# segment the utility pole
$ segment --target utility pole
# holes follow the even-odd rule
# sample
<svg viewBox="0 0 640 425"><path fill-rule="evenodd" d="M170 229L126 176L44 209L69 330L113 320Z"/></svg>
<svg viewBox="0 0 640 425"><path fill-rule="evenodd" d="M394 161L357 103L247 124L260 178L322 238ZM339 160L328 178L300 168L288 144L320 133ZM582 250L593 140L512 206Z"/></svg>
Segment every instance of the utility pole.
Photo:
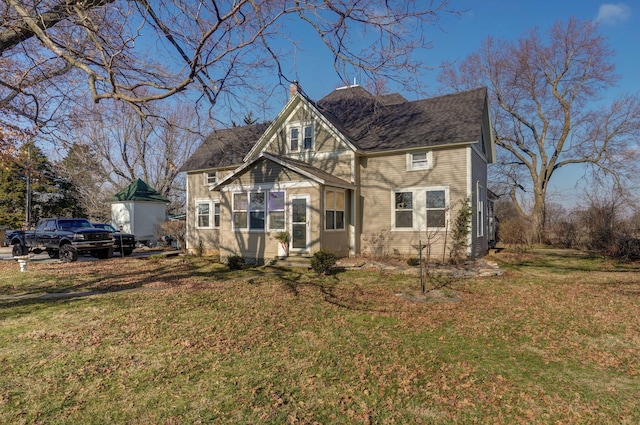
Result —
<svg viewBox="0 0 640 425"><path fill-rule="evenodd" d="M31 146L27 146L27 162L25 167L26 187L26 222L27 228L31 223L31 171L32 167L31 158Z"/></svg>

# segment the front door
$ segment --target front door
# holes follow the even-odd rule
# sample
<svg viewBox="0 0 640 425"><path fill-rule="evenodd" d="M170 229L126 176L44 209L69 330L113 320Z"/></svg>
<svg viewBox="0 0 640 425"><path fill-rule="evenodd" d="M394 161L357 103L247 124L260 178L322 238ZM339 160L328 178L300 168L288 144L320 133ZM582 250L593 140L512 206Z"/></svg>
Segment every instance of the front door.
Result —
<svg viewBox="0 0 640 425"><path fill-rule="evenodd" d="M309 200L309 196L294 196L291 200L291 242L290 251L300 253L309 251L309 233L310 229L309 216L309 207L308 209Z"/></svg>

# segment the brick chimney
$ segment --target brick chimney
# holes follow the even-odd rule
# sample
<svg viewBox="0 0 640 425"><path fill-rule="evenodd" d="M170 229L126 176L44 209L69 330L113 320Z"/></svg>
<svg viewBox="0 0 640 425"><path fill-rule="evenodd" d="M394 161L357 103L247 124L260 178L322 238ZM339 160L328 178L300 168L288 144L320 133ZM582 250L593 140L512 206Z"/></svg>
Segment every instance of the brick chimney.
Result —
<svg viewBox="0 0 640 425"><path fill-rule="evenodd" d="M290 95L289 99L293 98L295 95L299 90L299 85L297 80L294 80L293 83L290 84Z"/></svg>

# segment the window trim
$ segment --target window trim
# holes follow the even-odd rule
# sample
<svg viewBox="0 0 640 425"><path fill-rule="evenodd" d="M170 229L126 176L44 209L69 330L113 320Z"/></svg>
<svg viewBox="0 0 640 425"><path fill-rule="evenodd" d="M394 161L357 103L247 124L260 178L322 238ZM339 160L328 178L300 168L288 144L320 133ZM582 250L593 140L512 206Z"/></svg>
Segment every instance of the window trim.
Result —
<svg viewBox="0 0 640 425"><path fill-rule="evenodd" d="M287 226L286 221L287 195L286 190L244 190L240 191L235 191L231 193L232 210L231 223L233 232L266 233L272 231L285 231ZM276 210L273 212L284 212L284 227L280 229L275 228L271 228L271 221L270 223L271 212L269 208L269 194L273 192L282 192L284 199L284 210ZM264 210L254 209L251 208L251 194L263 193L265 197ZM251 228L251 212L264 212L264 226L261 228ZM236 194L245 194L247 204L246 209L241 210L236 208ZM237 213L246 213L246 227L236 227L236 222L235 217Z"/></svg>
<svg viewBox="0 0 640 425"><path fill-rule="evenodd" d="M402 232L411 231L415 232L420 231L445 231L451 226L450 219L450 187L443 185L437 185L433 186L419 186L392 188L390 192L391 208L390 207L391 215L390 219L391 225L391 230L395 232ZM444 191L445 197L445 227L426 227L427 222L426 193L430 191ZM412 227L396 227L396 214L395 203L396 193L401 193L408 192L412 193Z"/></svg>
<svg viewBox="0 0 640 425"><path fill-rule="evenodd" d="M411 231L415 230L416 225L415 212L415 191L411 189L401 189L397 190L393 190L391 194L392 198L392 230L397 231ZM411 212L411 227L397 227L396 223L397 219L397 211L410 211L407 209L400 209L400 210L396 208L396 197L398 193L411 193L411 202L412 206L410 210Z"/></svg>
<svg viewBox="0 0 640 425"><path fill-rule="evenodd" d="M286 128L287 142L287 151L292 152L299 153L307 151L313 151L315 146L315 126L313 121L302 121L288 124ZM293 129L297 129L297 148L293 149L291 144L292 140L291 133ZM310 127L310 146L305 148L307 140L305 130Z"/></svg>
<svg viewBox="0 0 640 425"><path fill-rule="evenodd" d="M449 221L450 206L449 191L448 187L440 186L435 186L431 187L424 188L425 197L424 201L425 213L424 220L425 228L429 231L445 231L450 224ZM444 213L445 226L441 227L428 227L427 217L429 210L440 210L443 209ZM427 192L435 192L438 191L444 191L444 207L440 208L428 208L426 203L427 197Z"/></svg>
<svg viewBox="0 0 640 425"><path fill-rule="evenodd" d="M429 170L433 169L433 152L430 150L426 151L416 151L407 153L406 158L406 167L407 171L420 171ZM413 164L415 163L414 158L414 154L426 154L426 165L417 167Z"/></svg>
<svg viewBox="0 0 640 425"><path fill-rule="evenodd" d="M204 182L205 186L210 186L215 184L218 180L218 175L217 171L212 171L214 172L204 172ZM214 181L212 182L210 181L211 175L213 175Z"/></svg>
<svg viewBox="0 0 640 425"><path fill-rule="evenodd" d="M347 203L346 191L343 189L331 188L326 188L324 192L324 230L330 232L344 232L346 229L346 201ZM330 209L327 203L327 192L334 192L334 205ZM334 228L328 228L327 225L328 223L326 219L328 211L333 213L333 218ZM342 227L338 228L335 226L336 222L337 212L342 212ZM343 198L343 205L342 209L337 209L337 193L341 193Z"/></svg>
<svg viewBox="0 0 640 425"><path fill-rule="evenodd" d="M484 237L485 205L486 193L480 181L476 181L476 224L477 228L476 235L478 237Z"/></svg>
<svg viewBox="0 0 640 425"><path fill-rule="evenodd" d="M267 193L266 204L265 206L267 211L266 215L267 219L266 227L268 231L286 231L287 225L286 221L287 213L286 215L287 206L286 191L282 190L269 190L265 192ZM283 195L283 210L278 209L272 210L269 207L269 198L272 193L279 193L280 191ZM283 212L283 228L275 228L271 227L271 214L274 212Z"/></svg>
<svg viewBox="0 0 640 425"><path fill-rule="evenodd" d="M213 203L213 228L218 230L221 226L221 202L218 200L214 200ZM217 214L216 211L216 204L217 206ZM216 221L216 216L217 218L217 224Z"/></svg>
<svg viewBox="0 0 640 425"><path fill-rule="evenodd" d="M214 215L214 203L220 201L209 199L195 199L195 229L211 229L215 228ZM208 205L208 212L207 216L208 220L208 226L200 226L200 219L201 215L199 209L199 205Z"/></svg>

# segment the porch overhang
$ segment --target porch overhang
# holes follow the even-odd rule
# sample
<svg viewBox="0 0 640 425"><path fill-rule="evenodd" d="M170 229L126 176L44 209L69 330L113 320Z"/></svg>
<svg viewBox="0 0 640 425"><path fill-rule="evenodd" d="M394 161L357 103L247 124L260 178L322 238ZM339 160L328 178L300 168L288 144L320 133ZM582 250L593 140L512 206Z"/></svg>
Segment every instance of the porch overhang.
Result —
<svg viewBox="0 0 640 425"><path fill-rule="evenodd" d="M321 185L334 187L343 189L352 190L356 188L355 184L334 176L307 163L293 159L264 152L259 155L259 156L237 168L232 173L209 187L209 191L219 190L223 187L230 184L234 179L250 169L258 162L264 160L271 161L281 166L297 173L313 182Z"/></svg>

